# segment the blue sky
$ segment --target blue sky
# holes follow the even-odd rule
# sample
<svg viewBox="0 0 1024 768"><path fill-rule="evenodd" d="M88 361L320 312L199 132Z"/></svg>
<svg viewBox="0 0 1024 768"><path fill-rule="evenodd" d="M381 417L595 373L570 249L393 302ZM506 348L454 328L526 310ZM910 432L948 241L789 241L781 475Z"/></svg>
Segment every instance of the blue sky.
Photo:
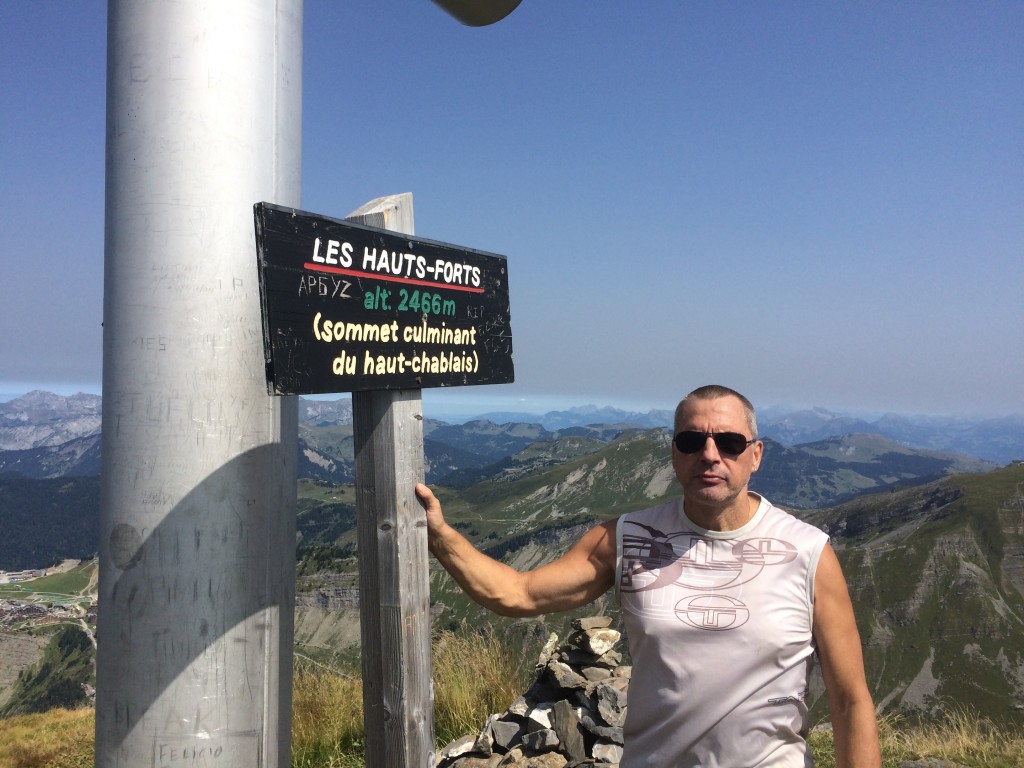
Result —
<svg viewBox="0 0 1024 768"><path fill-rule="evenodd" d="M840 409L926 413L1024 412L1024 5L1018 2L821 3L593 2L529 0L492 28L463 27L426 0L306 0L302 208L340 218L376 196L412 191L418 235L508 256L517 383L429 393L425 402L470 401L485 410L536 410L587 403L666 409L694 386L712 382L734 386L760 404L820 405ZM42 388L65 393L100 390L103 244L105 4L92 0L6 0L0 4L0 225L4 286L0 312L0 393Z"/></svg>

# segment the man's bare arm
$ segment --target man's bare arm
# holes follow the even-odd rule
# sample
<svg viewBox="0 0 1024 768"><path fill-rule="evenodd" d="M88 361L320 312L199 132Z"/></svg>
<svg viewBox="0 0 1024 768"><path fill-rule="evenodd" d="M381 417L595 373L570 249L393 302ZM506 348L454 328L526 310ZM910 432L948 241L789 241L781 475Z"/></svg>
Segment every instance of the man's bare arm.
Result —
<svg viewBox="0 0 1024 768"><path fill-rule="evenodd" d="M837 768L880 768L881 762L875 709L866 682L861 645L846 582L834 551L827 545L820 558L815 577L814 632L831 714Z"/></svg>
<svg viewBox="0 0 1024 768"><path fill-rule="evenodd" d="M475 601L498 614L509 616L530 616L568 610L591 602L610 588L614 582L615 556L615 521L610 521L590 529L562 558L527 572L520 572L480 552L463 536L445 522L439 502L427 486L418 483L416 493L425 510L430 551L469 596Z"/></svg>

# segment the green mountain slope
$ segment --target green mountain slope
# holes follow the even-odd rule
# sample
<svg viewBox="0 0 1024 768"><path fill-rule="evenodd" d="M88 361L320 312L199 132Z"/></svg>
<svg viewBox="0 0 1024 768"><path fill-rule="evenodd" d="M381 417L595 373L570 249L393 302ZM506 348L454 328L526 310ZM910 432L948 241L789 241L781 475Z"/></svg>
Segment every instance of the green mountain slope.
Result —
<svg viewBox="0 0 1024 768"><path fill-rule="evenodd" d="M35 479L13 474L1 474L0 479L0 547L0 570L12 571L49 566L64 559L85 559L93 557L98 549L99 477L74 477Z"/></svg>
<svg viewBox="0 0 1024 768"><path fill-rule="evenodd" d="M790 447L785 446L770 439L765 440L765 452L761 468L751 479L751 488L765 495L777 504L798 509L808 509L836 504L869 492L920 484L953 474L983 472L997 468L993 463L964 456L909 448L882 436L871 434L853 434Z"/></svg>
<svg viewBox="0 0 1024 768"><path fill-rule="evenodd" d="M808 517L831 534L848 578L862 636L870 681L879 707L929 714L954 701L995 718L1024 721L1024 472L1024 466L1016 465L985 474L956 476L919 488L859 499Z"/></svg>

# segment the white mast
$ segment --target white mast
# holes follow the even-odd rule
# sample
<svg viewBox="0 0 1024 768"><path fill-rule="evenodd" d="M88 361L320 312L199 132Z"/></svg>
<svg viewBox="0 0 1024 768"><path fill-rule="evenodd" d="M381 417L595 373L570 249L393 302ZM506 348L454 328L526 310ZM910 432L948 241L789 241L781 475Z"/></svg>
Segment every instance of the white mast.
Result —
<svg viewBox="0 0 1024 768"><path fill-rule="evenodd" d="M300 205L302 0L110 0L108 16L106 223L99 646L97 676L96 766L154 765L285 766L289 764L295 533L296 401L268 396L265 381L252 206L261 199L296 207Z"/></svg>

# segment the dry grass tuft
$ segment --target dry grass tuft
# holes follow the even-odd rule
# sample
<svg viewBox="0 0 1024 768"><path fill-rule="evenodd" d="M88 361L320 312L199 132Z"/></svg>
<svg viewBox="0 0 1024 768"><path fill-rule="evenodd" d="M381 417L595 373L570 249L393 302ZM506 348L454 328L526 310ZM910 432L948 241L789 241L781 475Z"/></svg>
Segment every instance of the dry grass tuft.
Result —
<svg viewBox="0 0 1024 768"><path fill-rule="evenodd" d="M94 710L90 708L72 710L54 709L45 713L12 717L0 721L0 765L4 768L91 768L94 763Z"/></svg>
<svg viewBox="0 0 1024 768"><path fill-rule="evenodd" d="M1019 768L1024 765L1024 736L1019 729L1012 726L999 726L968 711L958 708L951 708L934 720L923 723L911 722L897 715L885 715L879 718L879 732L884 768L898 768L903 762L927 759L943 760L973 768ZM826 731L814 731L809 740L813 750L816 768L835 768L831 733Z"/></svg>
<svg viewBox="0 0 1024 768"><path fill-rule="evenodd" d="M952 708L945 711L938 719L921 724L911 725L896 717L884 718L880 724L883 739L889 750L900 760L912 760L926 757L943 759L969 766L992 768L1018 768L1024 765L1024 735L1019 730L1005 725L1001 726L962 708Z"/></svg>
<svg viewBox="0 0 1024 768"><path fill-rule="evenodd" d="M435 638L433 649L435 692L435 728L437 740L442 745L461 736L479 731L489 714L502 711L524 691L533 662L514 652L488 629L476 632L442 632ZM363 764L362 684L359 679L305 665L296 669L293 688L293 768L355 768Z"/></svg>
<svg viewBox="0 0 1024 768"><path fill-rule="evenodd" d="M362 683L358 678L348 677L338 673L316 669L308 665L298 665L293 676L292 740L292 768L355 768L363 765L363 716Z"/></svg>
<svg viewBox="0 0 1024 768"><path fill-rule="evenodd" d="M502 712L523 692L530 681L534 658L525 658L522 650L515 652L504 642L497 638L490 626L479 631L458 633L444 631L435 638L433 652L435 695L435 730L438 743L445 744L464 735L478 733L489 714Z"/></svg>

